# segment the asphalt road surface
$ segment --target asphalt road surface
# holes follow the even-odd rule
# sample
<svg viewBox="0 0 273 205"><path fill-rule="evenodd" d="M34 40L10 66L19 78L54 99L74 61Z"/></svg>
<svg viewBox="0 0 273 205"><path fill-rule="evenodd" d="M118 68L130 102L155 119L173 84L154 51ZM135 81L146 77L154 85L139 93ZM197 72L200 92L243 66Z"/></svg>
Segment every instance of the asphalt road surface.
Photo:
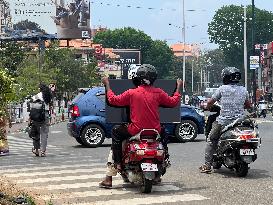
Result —
<svg viewBox="0 0 273 205"><path fill-rule="evenodd" d="M115 177L113 182L114 186L112 189L102 189L98 187L98 184L104 176L106 159L110 148L110 140L108 140L99 148L85 148L77 144L77 142L67 134L65 122L50 127L49 143L47 157L43 158L39 157L34 157L31 152L32 142L25 133L10 134L8 137L10 148L10 156L0 157L0 176L4 176L27 189L40 193L40 198L46 201L51 201L55 205L68 204L89 205L122 205L163 204L198 204L207 205L218 204L225 205L230 204L239 205L243 204L252 205L263 205L273 204L273 123L272 118L268 118L259 120L259 128L262 139L262 145L258 151L257 149L258 159L250 166L249 175L245 178L236 177L235 173L225 168L220 169L211 174L203 174L199 173L198 167L203 163L205 143L204 135L199 135L195 142L187 143L173 143L169 144L172 165L163 177L162 185L154 186L151 194L141 194L138 187L130 184L124 184L119 176Z"/></svg>

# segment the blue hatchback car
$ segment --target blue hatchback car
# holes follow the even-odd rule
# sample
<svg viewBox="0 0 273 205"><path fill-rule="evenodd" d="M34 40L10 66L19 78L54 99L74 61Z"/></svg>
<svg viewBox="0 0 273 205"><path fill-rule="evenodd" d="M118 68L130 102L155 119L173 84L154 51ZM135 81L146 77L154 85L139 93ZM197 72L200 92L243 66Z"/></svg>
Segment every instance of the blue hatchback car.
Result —
<svg viewBox="0 0 273 205"><path fill-rule="evenodd" d="M111 138L111 130L115 124L106 123L105 112L105 91L104 87L95 87L88 89L82 89L79 93L74 99L70 107L70 116L69 121L67 125L68 132L71 136L75 138L77 142L85 146L90 147L98 147L104 142L105 138ZM200 109L191 106L185 105L181 105L181 123L177 124L164 124L167 133L177 138L181 142L193 141L197 136L197 134L203 134L205 121L204 120L204 115Z"/></svg>

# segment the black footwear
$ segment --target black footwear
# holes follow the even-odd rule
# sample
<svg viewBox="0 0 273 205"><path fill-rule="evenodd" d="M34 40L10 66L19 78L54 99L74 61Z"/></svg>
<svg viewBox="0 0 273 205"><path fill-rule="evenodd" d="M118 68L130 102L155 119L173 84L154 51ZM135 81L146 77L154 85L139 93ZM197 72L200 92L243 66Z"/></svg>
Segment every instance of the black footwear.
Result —
<svg viewBox="0 0 273 205"><path fill-rule="evenodd" d="M201 173L211 173L212 171L211 167L205 164L201 166L200 165L199 169Z"/></svg>
<svg viewBox="0 0 273 205"><path fill-rule="evenodd" d="M104 181L103 181L99 183L99 187L101 188L110 189L112 188L112 184L108 184Z"/></svg>
<svg viewBox="0 0 273 205"><path fill-rule="evenodd" d="M38 158L39 154L39 150L37 149L32 148L32 153L36 155L34 156L37 156Z"/></svg>

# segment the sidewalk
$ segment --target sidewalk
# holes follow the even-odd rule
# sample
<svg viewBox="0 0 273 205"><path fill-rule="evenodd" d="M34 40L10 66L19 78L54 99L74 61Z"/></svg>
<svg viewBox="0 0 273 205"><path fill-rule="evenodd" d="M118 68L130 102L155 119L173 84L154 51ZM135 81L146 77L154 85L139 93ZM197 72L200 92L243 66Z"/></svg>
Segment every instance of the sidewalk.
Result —
<svg viewBox="0 0 273 205"><path fill-rule="evenodd" d="M8 133L12 133L19 132L26 128L28 126L28 122L24 122L20 123L13 123L11 128L8 128Z"/></svg>
<svg viewBox="0 0 273 205"><path fill-rule="evenodd" d="M10 133L13 133L24 132L28 125L28 122L22 122L20 123L13 123L11 128L8 128L7 131L8 135ZM55 124L59 124L58 123L67 121L68 119L69 118L65 118L64 121L60 120L62 119L56 121L49 126L51 126Z"/></svg>

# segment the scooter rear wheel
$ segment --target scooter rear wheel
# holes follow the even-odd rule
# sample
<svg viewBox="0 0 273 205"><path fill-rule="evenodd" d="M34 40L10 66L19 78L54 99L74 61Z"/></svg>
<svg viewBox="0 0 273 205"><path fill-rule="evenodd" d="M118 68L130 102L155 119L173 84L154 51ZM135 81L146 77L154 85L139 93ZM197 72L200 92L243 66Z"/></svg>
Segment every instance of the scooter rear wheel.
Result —
<svg viewBox="0 0 273 205"><path fill-rule="evenodd" d="M143 183L141 187L141 192L144 193L151 193L153 182L154 181L144 178L143 181Z"/></svg>
<svg viewBox="0 0 273 205"><path fill-rule="evenodd" d="M237 165L236 169L236 173L238 177L244 177L248 174L248 170L249 168L247 163L243 162L241 162L241 163Z"/></svg>

